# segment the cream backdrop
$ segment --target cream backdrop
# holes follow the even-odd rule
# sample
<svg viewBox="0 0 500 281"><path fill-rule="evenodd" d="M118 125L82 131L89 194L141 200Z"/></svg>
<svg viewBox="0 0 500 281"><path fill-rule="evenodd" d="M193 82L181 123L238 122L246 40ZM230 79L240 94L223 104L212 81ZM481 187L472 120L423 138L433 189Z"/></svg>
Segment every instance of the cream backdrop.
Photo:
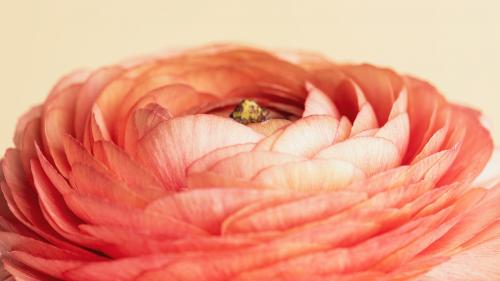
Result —
<svg viewBox="0 0 500 281"><path fill-rule="evenodd" d="M500 128L500 29L500 1L492 0L467 1L463 0L377 1L311 1L286 0L282 1L263 0L243 1L236 0L220 1L173 1L37 0L0 0L0 151L10 146L16 118L31 106L42 101L52 85L60 75L79 67L94 67L137 55L160 50L169 47L190 46L222 41L242 42L264 47L305 49L321 52L338 61L355 62L366 62L393 67L399 71L423 77L433 82L449 99L481 109ZM500 133L498 129L494 133L498 144Z"/></svg>

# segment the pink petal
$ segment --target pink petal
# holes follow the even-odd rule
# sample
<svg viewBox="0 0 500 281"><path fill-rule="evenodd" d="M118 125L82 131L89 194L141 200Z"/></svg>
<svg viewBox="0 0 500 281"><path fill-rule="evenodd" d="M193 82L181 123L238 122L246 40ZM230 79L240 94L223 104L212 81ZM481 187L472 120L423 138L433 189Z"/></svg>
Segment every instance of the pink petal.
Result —
<svg viewBox="0 0 500 281"><path fill-rule="evenodd" d="M127 137L122 135L131 133L127 132L128 123L135 123L137 130L144 131L151 127L146 124L141 124L140 116L136 116L136 112L149 107L149 105L154 104L168 111L170 116L179 116L186 113L191 109L201 107L217 99L213 96L208 94L200 93L196 91L188 85L180 84L172 84L156 87L142 96L130 110L124 122L117 124L117 132L124 132L117 135L121 138L118 141L119 144L126 144ZM128 145L136 145L133 141L128 141L127 147L128 149ZM139 133L138 139L140 139L145 133ZM154 121L150 117L144 121ZM160 111L160 115L165 115Z"/></svg>
<svg viewBox="0 0 500 281"><path fill-rule="evenodd" d="M67 74L61 78L51 90L48 97L48 100L56 98L64 89L72 86L76 84L80 84L86 81L91 73L87 70L81 69L77 70Z"/></svg>
<svg viewBox="0 0 500 281"><path fill-rule="evenodd" d="M39 105L41 106L36 106L32 108L20 117L17 122L14 137L14 143L17 148L19 148L22 146L21 142L27 126L28 126L28 124L37 119L41 118L41 117L43 110L43 106Z"/></svg>
<svg viewBox="0 0 500 281"><path fill-rule="evenodd" d="M445 140L446 136L448 132L448 126L446 126L436 131L433 135L418 154L414 157L411 163L413 164L414 163L419 161L424 158L429 156L434 153L438 152L439 150L442 146Z"/></svg>
<svg viewBox="0 0 500 281"><path fill-rule="evenodd" d="M36 145L42 143L41 137L40 124L40 118L36 118L27 124L21 138L19 147L21 160L26 174L27 179L32 183L32 173L30 167L31 166L30 162L32 158L36 158L37 154Z"/></svg>
<svg viewBox="0 0 500 281"><path fill-rule="evenodd" d="M147 133L153 129L159 124L171 118L172 117L170 113L167 109L160 106L156 104L150 104L149 106L137 110L132 113L131 120L127 121L127 126L125 130L124 143L125 150L130 154L135 155L136 151L136 147L137 141L144 137Z"/></svg>
<svg viewBox="0 0 500 281"><path fill-rule="evenodd" d="M284 130L284 128L283 128L276 130L274 133L264 138L256 144L252 151L269 151L273 148L272 147L278 138L280 137Z"/></svg>
<svg viewBox="0 0 500 281"><path fill-rule="evenodd" d="M207 154L193 162L187 169L187 173L191 174L204 171L209 169L216 163L223 159L233 156L242 152L248 152L252 150L256 145L252 143L248 143L246 144L238 144L217 149Z"/></svg>
<svg viewBox="0 0 500 281"><path fill-rule="evenodd" d="M92 109L92 112L90 116L90 127L92 139L93 142L95 142L103 140L109 140L111 139L111 135L109 130L104 119L103 113L102 112L98 105L94 105Z"/></svg>
<svg viewBox="0 0 500 281"><path fill-rule="evenodd" d="M83 164L75 164L69 178L76 192L86 195L91 195L104 198L116 204L120 204L126 206L131 206L138 207L145 206L155 195L141 193L118 181L109 175L90 166Z"/></svg>
<svg viewBox="0 0 500 281"><path fill-rule="evenodd" d="M67 207L60 193L58 192L44 173L39 162L35 159L32 163L32 168L34 180L34 185L40 199L40 203L45 209L52 220L64 231L70 233L79 233L77 226L80 222L71 212Z"/></svg>
<svg viewBox="0 0 500 281"><path fill-rule="evenodd" d="M75 107L74 120L75 135L77 139L82 139L85 125L88 118L88 114L91 110L92 106L106 86L117 77L123 73L123 69L119 67L107 67L98 70L91 74L78 93L78 97L76 103L78 106Z"/></svg>
<svg viewBox="0 0 500 281"><path fill-rule="evenodd" d="M375 137L379 137L384 138L394 143L398 149L401 157L405 155L409 140L410 137L409 133L409 121L407 113L403 113L389 120L383 127L382 126L379 130L375 135Z"/></svg>
<svg viewBox="0 0 500 281"><path fill-rule="evenodd" d="M83 264L81 266L65 272L64 276L72 280L82 280L80 281L89 280L98 281L121 280L135 280L135 278L145 270L164 266L173 261L173 258L167 255L162 256L158 255L156 256L145 256L133 258L119 259L111 261L98 262Z"/></svg>
<svg viewBox="0 0 500 281"><path fill-rule="evenodd" d="M75 194L65 195L65 200L72 211L83 220L92 224L85 227L79 226L87 231L87 232L93 228L98 231L97 225L104 227L100 230L113 232L121 227L144 235L160 235L165 238L177 238L187 236L198 236L207 234L201 229L170 217L158 217L153 214L145 215L141 209L130 208L110 204L103 200L92 197Z"/></svg>
<svg viewBox="0 0 500 281"><path fill-rule="evenodd" d="M247 189L215 189L207 189L188 191L171 196L164 197L148 205L145 211L147 214L151 214L160 219L163 217L170 217L195 225L212 233L220 233L220 225L224 219L232 213L247 205L257 201L278 197L282 193L273 191L266 191ZM206 215L209 208L211 211L209 216Z"/></svg>
<svg viewBox="0 0 500 281"><path fill-rule="evenodd" d="M466 108L453 105L448 105L450 110L450 121L451 132L446 142L445 147L451 147L461 142L460 150L452 166L441 180L443 184L459 181L472 182L480 173L486 165L494 149L492 137L488 130L481 125L479 112Z"/></svg>
<svg viewBox="0 0 500 281"><path fill-rule="evenodd" d="M436 122L438 111L447 101L438 93L436 89L426 82L409 77L406 77L406 85L408 92L408 111L410 122L410 130L412 138L410 140L406 157L404 162L409 162L421 149L427 143L429 138L434 134L434 127Z"/></svg>
<svg viewBox="0 0 500 281"><path fill-rule="evenodd" d="M304 161L303 157L283 153L264 151L253 151L251 152L243 152L231 157L226 158L218 162L211 167L210 171L226 176L243 179L250 179L262 170L269 167L278 165L280 166L286 163Z"/></svg>
<svg viewBox="0 0 500 281"><path fill-rule="evenodd" d="M334 159L349 162L360 168L367 176L395 167L399 164L400 155L395 145L391 142L382 138L372 137L355 137L340 143L335 144L319 152L315 157L317 158L330 159Z"/></svg>
<svg viewBox="0 0 500 281"><path fill-rule="evenodd" d="M2 163L2 168L5 180L2 184L2 188L5 198L9 204L10 209L17 217L21 221L27 221L31 224L44 224L45 222L37 204L38 198L33 187L30 186L26 180L20 157L19 151L15 149L8 149L5 154ZM15 205L15 211L13 209ZM6 194L7 191L9 195Z"/></svg>
<svg viewBox="0 0 500 281"><path fill-rule="evenodd" d="M422 281L439 281L443 280L464 281L472 280L485 281L498 280L500 277L500 262L498 258L500 251L500 240L498 238L477 246L452 257L447 261L440 265L433 268L422 277L417 280Z"/></svg>
<svg viewBox="0 0 500 281"><path fill-rule="evenodd" d="M345 74L337 66L329 64L328 68L323 68L311 71L311 76L313 79L314 85L316 86L328 95L336 106L341 116L346 116L349 120L353 121L359 108L358 93L360 90L351 79L347 78Z"/></svg>
<svg viewBox="0 0 500 281"><path fill-rule="evenodd" d="M389 73L370 65L365 64L363 65L348 65L342 67L342 71L352 78L360 87L365 95L369 103L373 105L379 122L384 123L388 118L390 112L390 108L394 101L396 96L399 92L395 93L395 89L393 89Z"/></svg>
<svg viewBox="0 0 500 281"><path fill-rule="evenodd" d="M187 84L170 84L153 90L149 92L142 98L138 101L134 107L136 109L143 108L152 103L157 104L167 109L174 117L180 115L194 107L200 107L217 100L215 96L209 94L197 92Z"/></svg>
<svg viewBox="0 0 500 281"><path fill-rule="evenodd" d="M75 251L64 249L50 243L27 237L22 236L16 233L0 232L0 243L2 251L21 251L42 257L60 259L69 259L92 260L101 260L97 256L86 251Z"/></svg>
<svg viewBox="0 0 500 281"><path fill-rule="evenodd" d="M207 115L195 115L184 117L174 118L162 123L141 140L138 146L138 157L150 168L154 171L161 180L165 188L176 190L185 187L185 170L192 162L211 151L226 146L245 143L255 143L262 137L251 129L229 119Z"/></svg>
<svg viewBox="0 0 500 281"><path fill-rule="evenodd" d="M476 185L486 187L492 187L500 182L500 149L496 148L493 153L485 168L481 173L475 180L473 184Z"/></svg>
<svg viewBox="0 0 500 281"><path fill-rule="evenodd" d="M270 188L304 192L313 191L329 191L339 189L344 187L355 181L363 179L365 175L360 169L348 162L331 159L318 159L316 160L311 160L274 166L263 170L256 175L253 180L262 183Z"/></svg>
<svg viewBox="0 0 500 281"><path fill-rule="evenodd" d="M420 180L424 178L431 181L438 182L443 175L453 163L458 153L458 146L451 149L441 151L433 154L411 165L407 175L411 176L415 180Z"/></svg>
<svg viewBox="0 0 500 281"><path fill-rule="evenodd" d="M344 115L340 120L337 132L337 137L336 135L334 143L343 141L349 137L351 133L352 129L352 125L350 121Z"/></svg>
<svg viewBox="0 0 500 281"><path fill-rule="evenodd" d="M259 209L254 212L230 221L226 221L225 225L226 231L231 230L231 233L247 233L262 231L272 231L276 230L283 231L287 231L295 227L318 220L326 218L344 210L366 199L365 193L351 192L341 192L330 193L311 196L302 196L305 198L300 198L294 199Z"/></svg>
<svg viewBox="0 0 500 281"><path fill-rule="evenodd" d="M282 134L277 138L272 147L272 151L302 156L311 156L321 149L333 143L335 138L339 123L337 120L332 117L326 116L312 116L300 119L291 125L285 128Z"/></svg>
<svg viewBox="0 0 500 281"><path fill-rule="evenodd" d="M482 191L476 192L477 196L482 198L484 196L484 200L480 201L477 205L473 207L471 211L466 213L466 209L462 207L459 211L464 212L464 218L456 225L443 237L426 250L426 254L440 253L449 251L459 247L464 243L472 238L497 220L500 215L500 208L497 200L500 198L500 187L497 187L497 190L490 190L484 195Z"/></svg>
<svg viewBox="0 0 500 281"><path fill-rule="evenodd" d="M358 134L363 131L374 129L378 127L378 123L376 118L375 113L371 105L367 103L363 105L362 105L359 112L358 113L355 120L354 120L351 132L351 136Z"/></svg>
<svg viewBox="0 0 500 281"><path fill-rule="evenodd" d="M94 144L94 154L101 154L103 158L100 163L105 163L117 177L128 184L130 188L137 189L138 192L144 192L151 193L151 196L156 197L165 194L165 191L157 179L148 171L144 169L126 153L113 143L105 141L99 141Z"/></svg>
<svg viewBox="0 0 500 281"><path fill-rule="evenodd" d="M331 116L336 119L341 118L337 109L330 98L327 96L320 90L313 85L307 82L306 87L309 93L304 106L305 107L304 112L302 116L305 117L313 115L327 115Z"/></svg>
<svg viewBox="0 0 500 281"><path fill-rule="evenodd" d="M59 279L64 279L64 272L82 265L86 263L84 261L66 260L59 260L43 258L39 257L23 252L17 251L11 253L12 257L33 269Z"/></svg>
<svg viewBox="0 0 500 281"><path fill-rule="evenodd" d="M186 183L188 189L205 188L254 188L264 188L264 187L256 183L249 180L245 180L238 178L230 177L220 174L213 172L207 171L209 172L202 172L190 174L187 176Z"/></svg>
<svg viewBox="0 0 500 281"><path fill-rule="evenodd" d="M388 120L390 120L394 118L399 115L407 112L408 102L408 94L405 88L399 93L399 95L393 104L391 110Z"/></svg>
<svg viewBox="0 0 500 281"><path fill-rule="evenodd" d="M385 272L390 271L399 267L409 262L413 259L426 248L435 241L439 239L444 235L454 226L458 223L460 217L456 217L454 218L447 218L447 221L442 222L442 224L437 226L421 236L412 242L386 257L375 266L374 265L374 269Z"/></svg>
<svg viewBox="0 0 500 281"><path fill-rule="evenodd" d="M39 280L55 281L56 279L42 273L36 271L23 264L20 263L11 258L4 256L1 261L6 271L10 273L12 277L5 280L7 281L23 280L30 281L41 281Z"/></svg>
<svg viewBox="0 0 500 281"><path fill-rule="evenodd" d="M60 171L63 176L67 177L69 172L69 164L64 151L64 145L63 141L66 134L71 134L72 130L72 113L58 108L50 111L44 115L42 126L46 149L45 149L52 158L56 167Z"/></svg>
<svg viewBox="0 0 500 281"><path fill-rule="evenodd" d="M324 251L315 251L296 256L282 262L271 264L254 271L250 271L245 273L249 277L245 280L273 280L275 276L279 276L285 280L289 280L301 276L309 276L313 274L344 273L357 272L368 269L379 260L406 244L416 239L427 230L438 222L446 213L444 212L434 217L425 220L419 225L414 223L372 238L351 247L344 247L334 248ZM350 229L346 234L354 232L356 229Z"/></svg>
<svg viewBox="0 0 500 281"><path fill-rule="evenodd" d="M291 124L292 122L288 120L284 119L273 119L258 123L253 123L246 125L251 128L258 133L263 135L265 136L269 136L273 134L277 131Z"/></svg>

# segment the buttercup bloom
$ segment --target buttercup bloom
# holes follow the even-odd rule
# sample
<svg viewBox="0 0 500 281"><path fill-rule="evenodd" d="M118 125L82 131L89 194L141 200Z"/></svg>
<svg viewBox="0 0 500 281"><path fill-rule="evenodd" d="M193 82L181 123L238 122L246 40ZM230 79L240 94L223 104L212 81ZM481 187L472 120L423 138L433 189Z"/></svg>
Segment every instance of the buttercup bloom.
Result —
<svg viewBox="0 0 500 281"><path fill-rule="evenodd" d="M370 65L335 64L317 55L302 53L273 53L247 47L211 46L65 76L52 90L45 102L20 118L14 137L15 147L7 150L1 164L0 226L1 278L21 280L251 281L268 280L306 281L347 280L491 281L500 279L500 166L494 164L477 180L495 150L488 130L481 125L478 111L447 102L429 83Z"/></svg>

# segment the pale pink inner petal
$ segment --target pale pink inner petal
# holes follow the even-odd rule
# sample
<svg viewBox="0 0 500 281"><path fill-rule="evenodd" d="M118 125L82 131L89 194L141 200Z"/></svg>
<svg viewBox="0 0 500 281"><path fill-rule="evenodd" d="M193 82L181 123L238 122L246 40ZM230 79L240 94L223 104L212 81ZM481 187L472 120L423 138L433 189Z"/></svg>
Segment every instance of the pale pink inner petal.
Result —
<svg viewBox="0 0 500 281"><path fill-rule="evenodd" d="M208 115L196 115L194 116L181 117L171 119L160 124L140 141L138 148L137 157L142 160L145 165L154 171L162 182L165 188L175 190L185 187L185 177L186 169L193 161L214 150L223 147L231 145L247 143L255 143L263 137L250 129L229 119Z"/></svg>
<svg viewBox="0 0 500 281"><path fill-rule="evenodd" d="M335 159L351 163L358 167L368 176L397 166L401 158L401 156L396 146L392 142L382 138L374 137L355 137L333 145L321 151L315 155L315 158L326 159Z"/></svg>

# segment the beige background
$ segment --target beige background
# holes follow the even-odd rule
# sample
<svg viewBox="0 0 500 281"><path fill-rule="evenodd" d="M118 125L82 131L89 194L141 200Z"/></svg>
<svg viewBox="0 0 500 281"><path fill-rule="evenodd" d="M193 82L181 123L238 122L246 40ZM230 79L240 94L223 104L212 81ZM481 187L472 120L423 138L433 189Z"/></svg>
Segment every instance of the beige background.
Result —
<svg viewBox="0 0 500 281"><path fill-rule="evenodd" d="M466 0L374 1L291 1L236 1L173 1L35 0L31 1L13 0L0 0L0 151L9 146L17 117L31 106L43 100L51 86L59 76L77 67L94 67L132 56L160 50L169 47L189 46L219 41L243 42L265 47L298 48L322 52L339 61L370 62L395 68L402 72L414 74L432 80L449 99L480 108L500 127L500 52L500 0ZM498 144L500 135L497 129L494 133Z"/></svg>

